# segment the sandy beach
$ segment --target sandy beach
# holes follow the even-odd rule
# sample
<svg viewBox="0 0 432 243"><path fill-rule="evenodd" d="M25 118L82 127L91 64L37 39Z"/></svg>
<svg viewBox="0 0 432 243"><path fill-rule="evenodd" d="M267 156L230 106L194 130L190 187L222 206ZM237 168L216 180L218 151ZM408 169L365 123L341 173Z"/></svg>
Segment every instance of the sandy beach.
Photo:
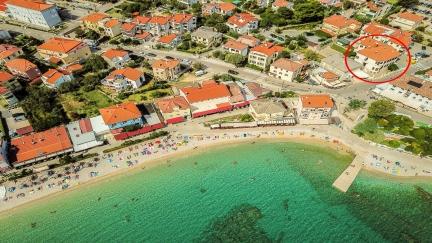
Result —
<svg viewBox="0 0 432 243"><path fill-rule="evenodd" d="M354 155L353 148L340 139L329 136L313 129L308 130L294 129L287 130L281 129L263 129L259 131L240 131L236 130L222 131L212 131L207 134L186 134L174 133L167 137L145 142L108 153L100 153L98 157L57 168L52 172L46 171L39 173L37 178L33 180L29 177L20 179L16 182L8 182L2 185L7 189L6 198L0 202L0 216L8 216L22 207L30 206L34 201L47 200L51 197L97 183L104 182L112 177L145 169L146 170L156 166L170 163L172 158L186 157L206 151L211 147L220 146L235 146L235 144L254 142L258 140L289 141L328 147L341 153L347 153ZM430 169L429 167L415 166L408 161L401 161L397 158L379 156L372 153L361 154L364 158L363 167L378 174L403 176L400 178L418 178L425 177L430 178L431 174L423 172Z"/></svg>

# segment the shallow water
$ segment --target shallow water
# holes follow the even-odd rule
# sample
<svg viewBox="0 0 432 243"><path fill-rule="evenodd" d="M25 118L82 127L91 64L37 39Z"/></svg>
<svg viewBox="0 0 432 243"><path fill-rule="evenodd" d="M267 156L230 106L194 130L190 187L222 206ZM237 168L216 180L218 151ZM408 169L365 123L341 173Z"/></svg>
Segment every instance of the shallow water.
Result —
<svg viewBox="0 0 432 243"><path fill-rule="evenodd" d="M227 219L221 230L211 223L232 215L232 209L246 204L259 210L261 216L251 223L249 218L239 222L243 224L253 224L252 230L256 229L268 238L285 242L323 241L330 242L372 242L416 240L426 242L432 240L432 203L428 193L432 193L432 183L417 181L397 181L361 173L348 193L344 194L332 188L331 184L353 158L338 153L328 148L295 143L258 142L214 149L196 155L176 159L150 170L137 170L32 204L19 210L12 216L0 218L2 229L2 242L120 242L188 242L208 239L209 230L213 233L231 229Z"/></svg>

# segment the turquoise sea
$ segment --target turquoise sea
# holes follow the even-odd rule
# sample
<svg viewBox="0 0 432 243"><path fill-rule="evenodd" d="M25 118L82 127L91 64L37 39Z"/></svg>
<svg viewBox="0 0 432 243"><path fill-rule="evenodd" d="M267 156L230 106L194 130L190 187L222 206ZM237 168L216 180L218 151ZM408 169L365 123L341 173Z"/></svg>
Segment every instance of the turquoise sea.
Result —
<svg viewBox="0 0 432 243"><path fill-rule="evenodd" d="M380 177L362 172L349 192L343 195L330 185L350 162L352 158L327 148L298 143L262 142L215 148L209 151L169 161L155 168L130 172L34 203L15 211L13 215L0 216L1 242L225 242L229 239L234 241L257 242L432 242L432 181L395 180L385 177Z"/></svg>

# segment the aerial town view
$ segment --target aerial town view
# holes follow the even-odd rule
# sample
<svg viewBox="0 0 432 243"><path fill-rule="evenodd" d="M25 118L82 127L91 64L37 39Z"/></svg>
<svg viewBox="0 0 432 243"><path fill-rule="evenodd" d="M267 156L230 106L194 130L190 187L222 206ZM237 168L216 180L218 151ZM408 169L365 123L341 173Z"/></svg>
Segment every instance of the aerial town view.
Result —
<svg viewBox="0 0 432 243"><path fill-rule="evenodd" d="M432 242L432 0L60 0L0 0L0 206L1 242Z"/></svg>

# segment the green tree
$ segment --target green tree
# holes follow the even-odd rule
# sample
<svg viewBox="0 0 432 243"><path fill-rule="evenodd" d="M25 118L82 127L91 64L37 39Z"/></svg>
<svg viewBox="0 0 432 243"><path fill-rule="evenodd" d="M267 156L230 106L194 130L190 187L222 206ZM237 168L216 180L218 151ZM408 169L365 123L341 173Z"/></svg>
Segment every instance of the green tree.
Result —
<svg viewBox="0 0 432 243"><path fill-rule="evenodd" d="M357 135L363 136L368 133L374 133L377 131L378 127L378 125L375 119L369 118L366 119L366 120L359 124L355 126L354 131L354 133L359 134Z"/></svg>
<svg viewBox="0 0 432 243"><path fill-rule="evenodd" d="M415 5L419 4L419 0L398 0L397 5L402 6L400 7L408 8Z"/></svg>
<svg viewBox="0 0 432 243"><path fill-rule="evenodd" d="M320 21L324 18L325 8L322 4L315 0L307 0L303 1L296 1L294 4L293 11L293 15L294 21L295 19L297 23L306 23L311 22Z"/></svg>
<svg viewBox="0 0 432 243"><path fill-rule="evenodd" d="M107 68L108 67L108 63L100 56L95 54L92 54L86 61L84 64L84 70L88 72L96 72Z"/></svg>
<svg viewBox="0 0 432 243"><path fill-rule="evenodd" d="M395 104L388 100L380 99L382 100L378 100L372 103L368 109L368 116L372 118L378 119L382 118L386 118L392 114L395 110Z"/></svg>
<svg viewBox="0 0 432 243"><path fill-rule="evenodd" d="M394 63L390 65L389 64L388 69L390 71L395 71L399 69L399 67Z"/></svg>
<svg viewBox="0 0 432 243"><path fill-rule="evenodd" d="M349 105L348 103L349 108L353 110L357 110L366 106L366 101L357 99L352 99L354 100L350 100Z"/></svg>
<svg viewBox="0 0 432 243"><path fill-rule="evenodd" d="M319 54L318 54L315 52L308 49L309 50L306 50L304 54L306 59L312 61L320 61L321 58L320 58Z"/></svg>
<svg viewBox="0 0 432 243"><path fill-rule="evenodd" d="M225 61L233 64L238 67L243 65L245 61L245 57L239 54L228 54L226 55L225 56Z"/></svg>

